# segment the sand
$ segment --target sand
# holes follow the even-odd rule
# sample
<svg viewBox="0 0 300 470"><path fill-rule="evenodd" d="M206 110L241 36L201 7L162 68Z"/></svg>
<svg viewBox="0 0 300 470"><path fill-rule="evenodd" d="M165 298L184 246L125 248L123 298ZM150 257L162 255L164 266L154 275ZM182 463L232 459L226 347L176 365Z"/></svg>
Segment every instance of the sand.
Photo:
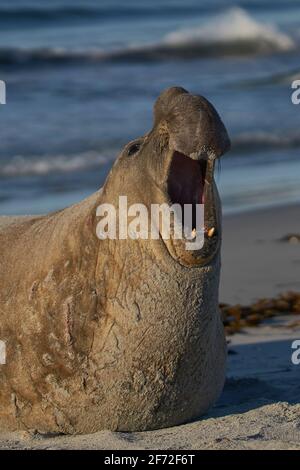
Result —
<svg viewBox="0 0 300 470"><path fill-rule="evenodd" d="M220 298L221 302L236 303L249 303L259 298L268 297L290 290L300 292L300 244L292 244L278 241L289 233L300 233L300 205L292 206L284 206L266 210L255 211L234 216L224 217L222 261L222 272Z"/></svg>
<svg viewBox="0 0 300 470"><path fill-rule="evenodd" d="M194 422L168 429L139 433L118 433L107 431L102 431L92 435L76 436L51 436L36 434L32 432L21 432L9 434L0 433L0 449L122 449L126 450L145 449L300 449L300 365L294 365L291 360L292 351L291 346L294 339L300 339L300 316L284 316L269 320L256 328L246 328L241 332L230 337L227 378L223 393L218 402L207 415ZM240 302L244 304L262 297L270 297L278 293L290 290L300 291L300 244L292 244L278 241L289 233L300 233L300 210L298 206L291 206L226 217L224 223L223 265L220 300L231 303ZM292 326L296 319L299 326Z"/></svg>

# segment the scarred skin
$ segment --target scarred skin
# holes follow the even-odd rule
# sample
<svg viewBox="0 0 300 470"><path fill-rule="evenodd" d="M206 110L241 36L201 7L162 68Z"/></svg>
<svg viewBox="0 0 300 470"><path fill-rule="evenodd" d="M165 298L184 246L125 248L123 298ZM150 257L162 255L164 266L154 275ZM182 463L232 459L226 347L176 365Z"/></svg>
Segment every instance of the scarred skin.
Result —
<svg viewBox="0 0 300 470"><path fill-rule="evenodd" d="M171 88L162 93L156 103L153 129L138 141L138 151L128 155L131 144L127 145L116 161L102 189L80 203L62 211L39 217L0 218L0 339L6 342L7 352L6 365L0 365L0 429L34 429L40 432L89 433L104 429L123 431L137 431L155 429L184 423L205 413L219 396L224 382L226 351L223 327L218 308L221 227L220 208L216 187L212 178L206 182L206 222L218 230L212 240L206 239L203 249L196 252L186 251L182 240L100 240L96 235L97 220L96 209L102 203L107 202L118 205L119 195L128 195L128 205L136 202L146 204L168 202L166 187L171 158L175 149L195 159L206 158L212 168L214 160L228 149L229 142L225 128L215 110L204 98L191 95L181 88Z"/></svg>

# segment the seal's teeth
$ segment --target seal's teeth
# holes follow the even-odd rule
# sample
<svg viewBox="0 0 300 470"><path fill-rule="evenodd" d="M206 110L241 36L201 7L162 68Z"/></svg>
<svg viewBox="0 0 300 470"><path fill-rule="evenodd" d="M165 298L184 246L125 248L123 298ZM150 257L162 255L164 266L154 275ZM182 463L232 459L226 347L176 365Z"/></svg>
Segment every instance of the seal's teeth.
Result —
<svg viewBox="0 0 300 470"><path fill-rule="evenodd" d="M215 227L212 227L212 228L208 230L207 234L209 238L212 238L215 232Z"/></svg>
<svg viewBox="0 0 300 470"><path fill-rule="evenodd" d="M191 233L191 237L193 240L196 236L196 229L194 228Z"/></svg>

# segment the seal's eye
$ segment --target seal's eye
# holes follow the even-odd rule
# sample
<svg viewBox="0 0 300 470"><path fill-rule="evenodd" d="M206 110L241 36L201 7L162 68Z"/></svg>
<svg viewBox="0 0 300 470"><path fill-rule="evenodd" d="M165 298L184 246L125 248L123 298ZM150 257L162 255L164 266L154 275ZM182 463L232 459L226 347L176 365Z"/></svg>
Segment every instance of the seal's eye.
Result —
<svg viewBox="0 0 300 470"><path fill-rule="evenodd" d="M136 153L140 150L141 146L141 142L133 142L135 143L131 144L127 151L127 155L130 156L134 155Z"/></svg>

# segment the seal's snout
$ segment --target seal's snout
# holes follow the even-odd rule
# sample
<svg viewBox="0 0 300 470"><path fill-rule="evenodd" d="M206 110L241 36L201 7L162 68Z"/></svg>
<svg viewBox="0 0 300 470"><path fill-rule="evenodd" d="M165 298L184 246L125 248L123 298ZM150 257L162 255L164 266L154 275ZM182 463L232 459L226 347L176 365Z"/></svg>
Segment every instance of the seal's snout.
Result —
<svg viewBox="0 0 300 470"><path fill-rule="evenodd" d="M197 233L204 232L205 236L202 248L195 248L191 252L187 251L184 242L173 237L171 245L166 243L172 256L186 266L203 265L209 262L218 252L220 245L220 232L219 200L214 179L215 160L230 149L230 141L226 129L219 115L213 105L202 96L192 95L182 88L173 87L166 90L159 96L154 107L154 123L153 134L160 144L154 148L164 149L163 153L158 152L157 155L162 156L165 170L162 187L168 203L181 206L182 227L191 229L191 233L197 241ZM198 221L199 208L202 204L204 213L204 221ZM184 223L188 218L188 228ZM162 160L159 158L160 169Z"/></svg>
<svg viewBox="0 0 300 470"><path fill-rule="evenodd" d="M190 94L183 88L174 87L166 90L160 95L155 104L154 110L155 120L155 127L161 133L167 136L169 150L168 169L168 194L171 201L182 204L203 204L207 198L206 189L212 182L214 166L214 160L224 154L230 147L229 137L222 121L214 107L204 97Z"/></svg>
<svg viewBox="0 0 300 470"><path fill-rule="evenodd" d="M213 159L219 157L229 150L230 146L230 141L225 127L219 115L211 103L202 96L189 94L184 88L173 87L166 90L160 95L155 104L154 110L155 122L155 127L162 128L168 133L170 149L186 155L195 160L205 159L209 158Z"/></svg>

